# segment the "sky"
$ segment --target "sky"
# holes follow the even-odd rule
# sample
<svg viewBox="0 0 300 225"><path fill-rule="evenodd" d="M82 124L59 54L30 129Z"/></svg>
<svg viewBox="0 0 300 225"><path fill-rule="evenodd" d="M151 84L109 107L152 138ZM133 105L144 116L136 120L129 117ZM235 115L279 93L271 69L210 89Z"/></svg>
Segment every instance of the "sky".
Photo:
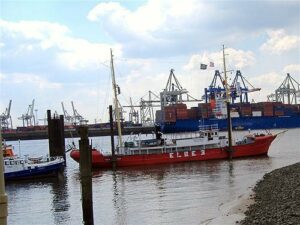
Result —
<svg viewBox="0 0 300 225"><path fill-rule="evenodd" d="M81 0L0 0L0 114L4 112L12 99L11 113L14 127L22 125L21 115L26 113L29 106L35 98L35 112L41 125L48 109L62 115L61 101L68 113L72 114L71 100L77 111L91 123L108 121L108 105L113 104L110 65L110 48L113 52L116 80L121 90L119 97L121 105L128 106L131 98L134 105L139 105L141 98L147 99L148 91L158 94L165 88L170 71L172 68L182 87L188 90L190 95L198 99L204 94L204 90L212 81L215 70L223 71L222 56L222 46L225 46L227 70L234 71L228 74L232 80L236 70L240 70L243 76L256 88L261 88L261 91L250 94L250 100L266 101L268 95L278 88L288 73L300 83L300 1L286 1L270 0L264 1L230 0L177 0L129 0L111 1ZM206 70L200 70L200 63L207 64L214 61L214 67L210 67Z"/></svg>

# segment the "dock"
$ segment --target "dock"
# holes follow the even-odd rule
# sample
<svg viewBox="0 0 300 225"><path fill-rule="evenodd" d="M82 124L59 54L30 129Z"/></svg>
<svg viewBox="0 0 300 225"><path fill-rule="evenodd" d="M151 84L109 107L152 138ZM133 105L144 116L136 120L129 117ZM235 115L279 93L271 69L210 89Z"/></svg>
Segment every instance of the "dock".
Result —
<svg viewBox="0 0 300 225"><path fill-rule="evenodd" d="M8 141L25 140L33 140L48 139L48 130L40 130L36 131L24 131L4 132L2 135L4 140ZM126 127L122 129L122 134L127 135L132 134L130 133L137 134L148 134L154 132L155 128L152 126L149 126L145 127ZM88 133L89 137L102 136L109 136L110 134L110 128L89 128ZM76 130L77 129L65 129L65 130L64 134L65 138L79 137L79 135ZM116 136L117 134L117 130L115 129L114 131Z"/></svg>

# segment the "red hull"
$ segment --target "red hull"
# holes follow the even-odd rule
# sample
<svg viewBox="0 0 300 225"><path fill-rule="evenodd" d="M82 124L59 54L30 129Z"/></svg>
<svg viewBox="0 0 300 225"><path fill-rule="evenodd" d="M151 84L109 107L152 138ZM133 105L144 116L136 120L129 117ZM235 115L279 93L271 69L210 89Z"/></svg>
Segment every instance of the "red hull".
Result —
<svg viewBox="0 0 300 225"><path fill-rule="evenodd" d="M189 151L169 153L152 154L130 155L117 155L116 166L119 167L135 166L148 165L183 162L196 161L200 161L218 159L226 159L230 156L227 150L226 152L226 148L218 148L202 150L200 148L193 151ZM276 135L268 135L266 136L256 137L254 142L250 144L241 145L233 146L232 158L245 157L263 155L267 155L269 147L274 139L276 138ZM112 168L112 156L103 156L99 151L93 150L92 153L92 167L97 168ZM78 150L74 150L69 154L75 161L79 162L80 155Z"/></svg>

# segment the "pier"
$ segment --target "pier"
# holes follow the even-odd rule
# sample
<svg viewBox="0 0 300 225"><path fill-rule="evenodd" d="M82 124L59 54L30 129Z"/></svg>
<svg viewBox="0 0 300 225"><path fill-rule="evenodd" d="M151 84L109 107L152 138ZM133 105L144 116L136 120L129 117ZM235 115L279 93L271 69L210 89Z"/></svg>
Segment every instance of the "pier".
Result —
<svg viewBox="0 0 300 225"><path fill-rule="evenodd" d="M2 134L3 138L7 141L26 140L31 140L48 139L48 130L28 131L20 131L12 130L14 131L5 132ZM136 134L140 133L147 134L154 132L155 128L152 126L148 126L150 127L126 127L122 129L122 133L126 135L128 135L132 133ZM89 128L88 133L89 137L102 136L109 136L111 133L110 128ZM65 138L79 137L79 135L76 129L65 129L64 134ZM117 134L117 130L115 129L114 131L116 136Z"/></svg>

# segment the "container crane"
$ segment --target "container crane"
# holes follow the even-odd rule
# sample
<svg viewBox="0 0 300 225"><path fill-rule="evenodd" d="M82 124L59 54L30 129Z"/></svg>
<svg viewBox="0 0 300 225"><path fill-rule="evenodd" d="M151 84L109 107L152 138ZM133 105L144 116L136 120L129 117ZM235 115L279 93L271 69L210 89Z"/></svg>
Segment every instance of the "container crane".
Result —
<svg viewBox="0 0 300 225"><path fill-rule="evenodd" d="M195 99L195 98L188 94L188 91L182 87L175 75L174 73L174 69L171 69L170 72L166 86L160 94L161 109L163 110L165 106L170 105L176 104L178 103L195 101L198 102L203 100L201 100Z"/></svg>
<svg viewBox="0 0 300 225"><path fill-rule="evenodd" d="M89 121L85 119L84 120L83 116L80 115L77 111L74 106L73 101L71 101L71 103L73 111L73 115L72 120L75 125L80 124L85 124Z"/></svg>
<svg viewBox="0 0 300 225"><path fill-rule="evenodd" d="M240 99L240 103L245 102L243 103L248 103L248 93L252 92L259 91L262 89L260 88L256 88L241 74L240 70L237 70L234 78L230 86L229 85L231 101L233 104L238 97ZM206 103L207 103L211 100L210 99L215 97L215 95L221 95L221 97L225 98L226 92L225 86L225 82L220 73L217 69L216 71L212 81L208 88L205 88L205 94L204 98ZM219 82L218 87L217 84L218 80Z"/></svg>
<svg viewBox="0 0 300 225"><path fill-rule="evenodd" d="M0 115L1 128L2 127L4 129L11 129L13 128L12 123L12 121L10 113L12 100L10 100L9 103L8 107L4 110L6 111Z"/></svg>
<svg viewBox="0 0 300 225"><path fill-rule="evenodd" d="M69 114L65 109L63 102L61 102L63 112L64 116L64 119L66 124L72 124L73 120L73 117L70 115Z"/></svg>
<svg viewBox="0 0 300 225"><path fill-rule="evenodd" d="M288 72L286 77L280 86L275 90L275 95L274 93L268 96L268 100L285 103L290 104L299 104L300 100L300 85Z"/></svg>
<svg viewBox="0 0 300 225"><path fill-rule="evenodd" d="M235 99L239 97L240 99L240 103L244 102L246 103L250 102L248 100L248 93L249 93L262 90L260 89L262 88L255 88L241 73L239 69L238 71L237 69L236 74L231 85L230 84L230 89L231 93L232 103L234 103Z"/></svg>
<svg viewBox="0 0 300 225"><path fill-rule="evenodd" d="M134 124L138 124L139 122L139 113L134 107L132 102L132 98L130 96L130 106L129 117L129 121Z"/></svg>
<svg viewBox="0 0 300 225"><path fill-rule="evenodd" d="M35 99L33 99L32 104L28 106L28 108L26 114L22 114L22 116L17 119L24 121L23 122L23 126L24 128L26 123L26 126L32 126L36 125L35 121L34 110L34 105Z"/></svg>
<svg viewBox="0 0 300 225"><path fill-rule="evenodd" d="M154 104L156 103L160 103L160 99L158 95L149 90L140 100L139 104L137 105L133 105L130 97L130 101L132 103L128 106L122 106L122 108L130 108L129 117L129 121L133 123L139 123L139 115L140 117L141 123L145 126L153 125L155 120L153 108L156 107L160 107L160 104ZM139 108L140 112L140 116L138 110L135 108Z"/></svg>

